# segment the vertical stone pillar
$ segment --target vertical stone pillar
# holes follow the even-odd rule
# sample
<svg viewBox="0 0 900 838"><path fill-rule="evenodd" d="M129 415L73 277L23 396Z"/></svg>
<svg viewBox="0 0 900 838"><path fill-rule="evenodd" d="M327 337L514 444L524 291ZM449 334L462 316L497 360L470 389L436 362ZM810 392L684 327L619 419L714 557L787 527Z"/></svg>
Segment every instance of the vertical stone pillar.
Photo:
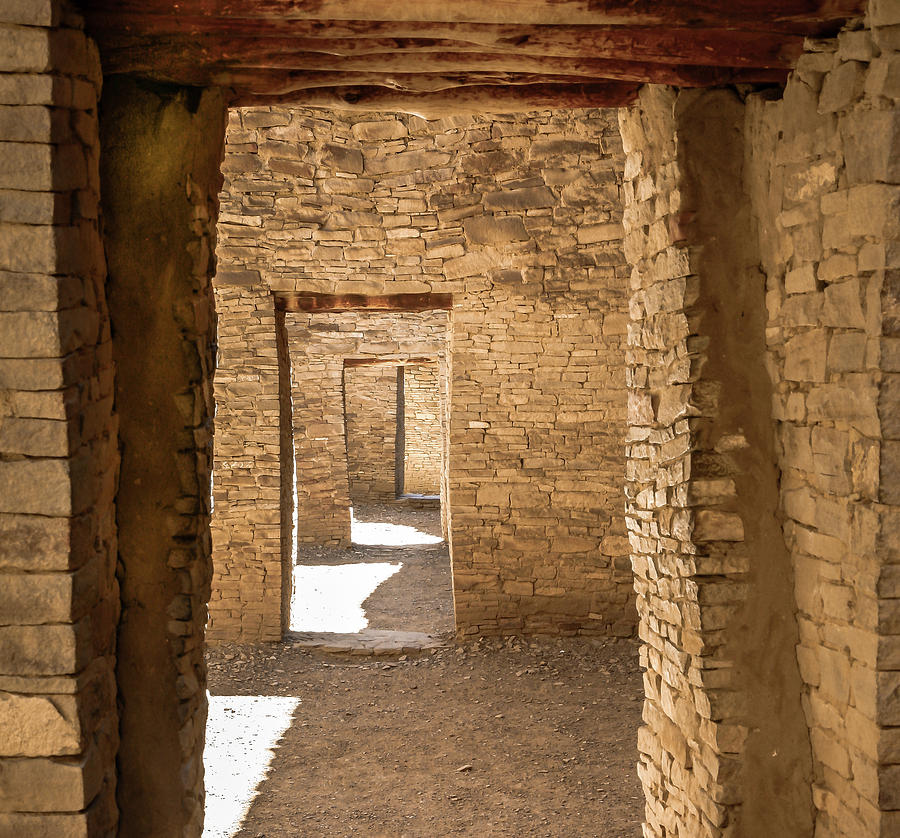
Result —
<svg viewBox="0 0 900 838"><path fill-rule="evenodd" d="M290 388L288 351L279 352L279 331L272 293L260 283L258 271L218 271L215 281L218 322L218 365L214 382L217 405L212 529L214 574L210 604L209 640L280 641L286 624L289 593L283 597L283 586L290 584L286 568L293 563L286 528L294 523L283 519L282 506L288 511L286 479L293 456L290 439L281 423L284 386Z"/></svg>
<svg viewBox="0 0 900 838"><path fill-rule="evenodd" d="M64 2L0 3L0 835L115 835L115 757L118 735L115 699L114 648L118 605L114 497L117 464L110 331L103 286L104 262L98 227L99 194L97 108L101 75L96 49L82 32L82 20Z"/></svg>
<svg viewBox="0 0 900 838"><path fill-rule="evenodd" d="M206 717L204 635L210 579L209 508L213 404L214 314L211 282L225 110L218 92L144 85L116 78L104 88L101 119L104 235L108 260L108 293L117 375L116 402L120 420L121 472L117 502L122 609L118 640L117 674L121 712L118 797L122 836L200 836L203 818L202 752Z"/></svg>
<svg viewBox="0 0 900 838"><path fill-rule="evenodd" d="M781 533L769 380L765 364L765 288L744 176L744 105L732 91L681 92L652 87L643 89L638 107L620 117L626 153L626 253L633 267L629 351L629 424L626 496L645 673L644 726L639 733L640 773L647 797L646 836L812 835L810 745L801 707L790 558Z"/></svg>

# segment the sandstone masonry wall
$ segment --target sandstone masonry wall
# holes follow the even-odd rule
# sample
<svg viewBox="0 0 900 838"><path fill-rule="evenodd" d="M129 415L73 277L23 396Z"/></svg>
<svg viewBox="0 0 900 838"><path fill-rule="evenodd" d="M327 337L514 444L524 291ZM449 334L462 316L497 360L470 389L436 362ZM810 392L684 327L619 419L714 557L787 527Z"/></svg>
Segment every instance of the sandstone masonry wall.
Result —
<svg viewBox="0 0 900 838"><path fill-rule="evenodd" d="M365 367L345 367L343 373L346 444L350 501L354 503L365 501L393 501L396 496L396 446L397 424L397 366L378 365Z"/></svg>
<svg viewBox="0 0 900 838"><path fill-rule="evenodd" d="M633 265L629 413L628 511L644 652L646 701L639 741L649 835L788 834L883 837L898 832L896 602L897 525L896 366L898 194L896 48L900 18L889 4L871 3L867 19L834 39L810 42L781 99L759 93L742 104L732 91L681 92L646 87L639 107L621 119L627 158L626 250ZM776 535L767 521L784 523Z"/></svg>
<svg viewBox="0 0 900 838"><path fill-rule="evenodd" d="M413 117L338 117L314 111L256 108L232 113L227 141L217 281L219 312L225 333L241 316L229 306L280 291L375 294L444 292L453 294L449 478L451 533L457 618L461 633L515 631L632 632L634 617L622 513L621 487L624 404L625 265L621 249L621 149L614 114L600 111L545 112L488 119L465 117L429 122ZM248 463L256 453L251 420L242 432ZM259 370L242 367L244 377L264 379L264 360ZM253 364L250 338L241 364ZM236 533L239 545L252 539L243 531ZM225 367L222 380L237 374Z"/></svg>
<svg viewBox="0 0 900 838"><path fill-rule="evenodd" d="M791 554L800 634L798 657L804 684L803 703L812 744L816 836L888 836L900 833L900 548L897 505L900 500L900 318L900 241L900 108L900 12L896 4L872 3L866 23L831 40L815 42L799 62L781 102L756 98L748 112L749 168L754 177L752 196L761 225L762 262L766 274L768 366L775 386L772 403L777 435L784 537Z"/></svg>
<svg viewBox="0 0 900 838"><path fill-rule="evenodd" d="M445 424L445 412L442 407L438 365L410 364L403 367L404 449L403 473L404 477L403 492L409 494L440 495L442 478L443 458L442 430Z"/></svg>
<svg viewBox="0 0 900 838"><path fill-rule="evenodd" d="M626 152L626 252L633 266L629 352L629 436L626 496L645 673L644 726L639 733L640 773L647 799L645 834L649 836L812 834L809 740L801 709L789 557L777 521L778 485L770 409L771 387L765 368L765 288L758 269L759 253L744 178L744 105L733 91L683 91L648 86L642 91L638 107L620 116Z"/></svg>
<svg viewBox="0 0 900 838"><path fill-rule="evenodd" d="M98 101L101 77L96 47L82 32L82 20L65 2L0 3L0 778L0 835L114 835L117 827L115 761L118 739L115 677L115 631L120 602L115 574L117 550L114 499L118 463L109 318L104 290L105 267L98 222Z"/></svg>
<svg viewBox="0 0 900 838"><path fill-rule="evenodd" d="M289 598L289 580L283 571L285 551L292 560L281 524L283 464L292 462L292 442L281 438L280 366L273 296L266 289L236 283L223 285L220 272L214 279L217 320L217 360L214 384L216 406L211 530L214 576L209 606L208 640L237 639L279 640L285 628L280 607L274 609L271 604Z"/></svg>

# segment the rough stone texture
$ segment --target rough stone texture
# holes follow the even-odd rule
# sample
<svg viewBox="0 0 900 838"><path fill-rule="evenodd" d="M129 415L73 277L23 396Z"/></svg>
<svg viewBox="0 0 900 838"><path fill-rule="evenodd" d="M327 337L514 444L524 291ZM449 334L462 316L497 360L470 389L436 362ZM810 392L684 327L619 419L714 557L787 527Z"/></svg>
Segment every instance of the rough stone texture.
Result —
<svg viewBox="0 0 900 838"><path fill-rule="evenodd" d="M18 3L0 4L0 43L14 47L0 50L0 778L0 835L115 835L115 760L118 738L114 672L115 630L118 608L114 495L118 461L109 320L104 290L105 267L98 223L99 182L97 102L101 69L94 45L81 31L81 18L62 2L45 2L31 10Z"/></svg>
<svg viewBox="0 0 900 838"><path fill-rule="evenodd" d="M804 685L803 704L810 733L814 770L815 836L892 836L900 833L898 685L900 681L900 543L898 539L900 470L896 456L900 330L897 275L900 268L900 168L896 167L900 138L900 89L890 81L900 69L897 26L841 32L836 40L816 42L814 51L802 57L781 102L755 98L747 112L754 211L761 220L761 263L766 274L768 367L775 386L772 403L777 435L784 537L791 554L800 639L797 653ZM871 4L869 23L882 20L884 4Z"/></svg>
<svg viewBox="0 0 900 838"><path fill-rule="evenodd" d="M203 826L203 749L206 715L204 642L210 571L209 509L213 404L212 388L214 312L211 282L225 110L218 93L179 89L153 90L126 79L106 80L102 102L102 172L104 232L109 272L108 289L117 371L116 404L120 419L121 476L117 500L119 528L119 582L123 598L118 638L117 677L121 707L118 800L122 821L120 835L198 837Z"/></svg>
<svg viewBox="0 0 900 838"><path fill-rule="evenodd" d="M395 446L397 429L397 366L414 357L433 357L443 365L447 353L448 319L446 311L369 313L360 311L329 314L286 313L286 327L291 356L294 438L298 502L298 543L350 545L350 502L393 500L396 496ZM391 366L344 366L347 360L393 361Z"/></svg>
<svg viewBox="0 0 900 838"><path fill-rule="evenodd" d="M512 631L633 632L634 618L621 497L625 403L623 348L627 318L620 187L623 165L614 113L601 111L545 112L485 119L461 117L432 122L406 116L384 120L376 115L341 118L304 110L278 111L247 109L232 112L227 140L217 280L223 391L235 381L255 394L277 392L265 342L274 343L274 329L265 321L272 292L366 293L453 293L449 484L456 613L462 634ZM223 459L240 457L248 473L262 474L276 455L242 401L240 442L230 436L236 420L225 398L217 402L228 439ZM215 503L240 550L262 543L240 520L251 510L270 511L277 502L261 489ZM371 124L381 121L397 140L369 139ZM233 548L224 560L237 564Z"/></svg>
<svg viewBox="0 0 900 838"><path fill-rule="evenodd" d="M385 502L396 498L397 471L396 458L398 394L398 367L383 365L366 367L345 367L343 371L344 419L350 502L354 504L370 498Z"/></svg>
<svg viewBox="0 0 900 838"><path fill-rule="evenodd" d="M797 629L791 618L790 564L776 520L777 487L764 352L765 296L758 273L753 224L743 186L743 103L727 91L684 93L653 87L643 90L639 106L619 118L626 151L626 253L633 266L629 354L629 432L626 497L645 674L644 726L639 733L640 773L647 797L646 836L810 834L809 744L800 708L798 667L792 653Z"/></svg>
<svg viewBox="0 0 900 838"><path fill-rule="evenodd" d="M402 492L408 494L440 495L442 482L443 442L442 430L446 423L446 415L441 398L442 389L437 365L410 364L403 367L403 471Z"/></svg>
<svg viewBox="0 0 900 838"><path fill-rule="evenodd" d="M283 487L293 481L290 423L284 429L280 424L282 394L279 380L289 377L286 347L279 353L278 342L283 340L283 325L278 329L272 295L258 286L247 285L248 276L226 272L220 268L214 280L217 312L217 366L214 385L216 403L213 499L211 526L214 575L209 610L208 640L237 639L279 640L286 625L279 603L290 599L289 574L283 571L292 564L289 526L283 528L280 511L294 491Z"/></svg>
<svg viewBox="0 0 900 838"><path fill-rule="evenodd" d="M895 835L899 826L896 787L896 620L896 466L884 463L896 426L897 399L891 375L897 292L891 272L897 234L897 177L884 150L897 146L896 100L884 86L894 61L892 32L861 29L812 44L780 101L753 95L746 106L731 92L681 93L648 87L638 108L621 119L626 151L626 251L633 265L629 412L628 513L644 652L646 701L639 745L647 805L646 835L786 834L847 837Z"/></svg>

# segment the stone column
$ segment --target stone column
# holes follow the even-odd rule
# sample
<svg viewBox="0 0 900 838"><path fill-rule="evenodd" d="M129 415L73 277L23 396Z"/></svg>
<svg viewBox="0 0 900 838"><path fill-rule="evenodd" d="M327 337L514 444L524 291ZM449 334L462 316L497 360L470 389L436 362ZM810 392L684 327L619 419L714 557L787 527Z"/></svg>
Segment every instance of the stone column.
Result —
<svg viewBox="0 0 900 838"><path fill-rule="evenodd" d="M792 592L792 568L778 518L779 493L771 410L772 392L765 364L766 308L754 222L744 180L744 105L733 91L682 92L652 87L643 89L638 106L619 119L626 151L626 254L633 267L629 351L629 424L626 498L645 672L644 726L639 733L640 773L647 797L646 836L812 835L810 744L801 706L801 684L794 650L798 639Z"/></svg>
<svg viewBox="0 0 900 838"><path fill-rule="evenodd" d="M118 798L122 836L200 836L203 819L203 749L206 715L204 637L210 581L209 508L213 404L214 312L211 281L225 114L222 98L217 92L145 85L122 78L106 82L101 112L103 217L109 276L108 291L117 374L116 403L120 419L121 473L117 502L122 610L118 639L117 675L121 707Z"/></svg>
<svg viewBox="0 0 900 838"><path fill-rule="evenodd" d="M260 283L258 272L250 270L219 271L214 279L218 320L218 366L215 379L216 429L212 531L214 573L210 606L209 640L279 641L286 626L287 612L282 613L283 587L290 584L287 569L293 562L287 527L280 510L290 508L284 486L293 456L291 441L281 424L283 396L281 386L290 387L287 351L279 353L279 330L271 292Z"/></svg>
<svg viewBox="0 0 900 838"><path fill-rule="evenodd" d="M118 465L109 324L104 293L104 262L98 227L99 194L97 120L100 68L95 46L83 35L81 19L62 1L0 3L0 835L115 835L115 757L118 738L114 673L114 643L118 606L114 490Z"/></svg>

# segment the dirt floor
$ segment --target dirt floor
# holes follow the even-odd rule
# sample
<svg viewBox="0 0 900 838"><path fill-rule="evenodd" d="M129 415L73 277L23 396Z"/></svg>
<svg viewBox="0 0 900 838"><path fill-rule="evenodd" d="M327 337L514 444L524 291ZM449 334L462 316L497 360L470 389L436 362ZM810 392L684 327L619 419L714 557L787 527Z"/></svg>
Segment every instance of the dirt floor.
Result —
<svg viewBox="0 0 900 838"><path fill-rule="evenodd" d="M349 549L300 544L296 563L306 565L334 565L360 563L402 563L402 569L379 586L363 604L370 628L452 635L454 623L449 553L445 542L434 544L415 543L407 545L387 546L354 544ZM383 504L368 504L354 508L354 519L359 522L412 528L416 533L441 538L440 508L421 508ZM404 537L388 530L389 537Z"/></svg>
<svg viewBox="0 0 900 838"><path fill-rule="evenodd" d="M573 838L639 838L643 801L635 768L642 690L634 641L574 638L505 638L392 657L329 656L288 641L280 645L218 646L209 651L209 689L212 695L295 696L300 699L289 726L276 747L270 769L235 836L251 838L371 836L376 838L438 838L442 836L547 836ZM448 624L449 577L445 546L419 545L419 562L409 557L406 579L398 572L364 602L372 627L432 632ZM418 527L435 526L433 510L418 516ZM355 560L384 548L354 548Z"/></svg>

